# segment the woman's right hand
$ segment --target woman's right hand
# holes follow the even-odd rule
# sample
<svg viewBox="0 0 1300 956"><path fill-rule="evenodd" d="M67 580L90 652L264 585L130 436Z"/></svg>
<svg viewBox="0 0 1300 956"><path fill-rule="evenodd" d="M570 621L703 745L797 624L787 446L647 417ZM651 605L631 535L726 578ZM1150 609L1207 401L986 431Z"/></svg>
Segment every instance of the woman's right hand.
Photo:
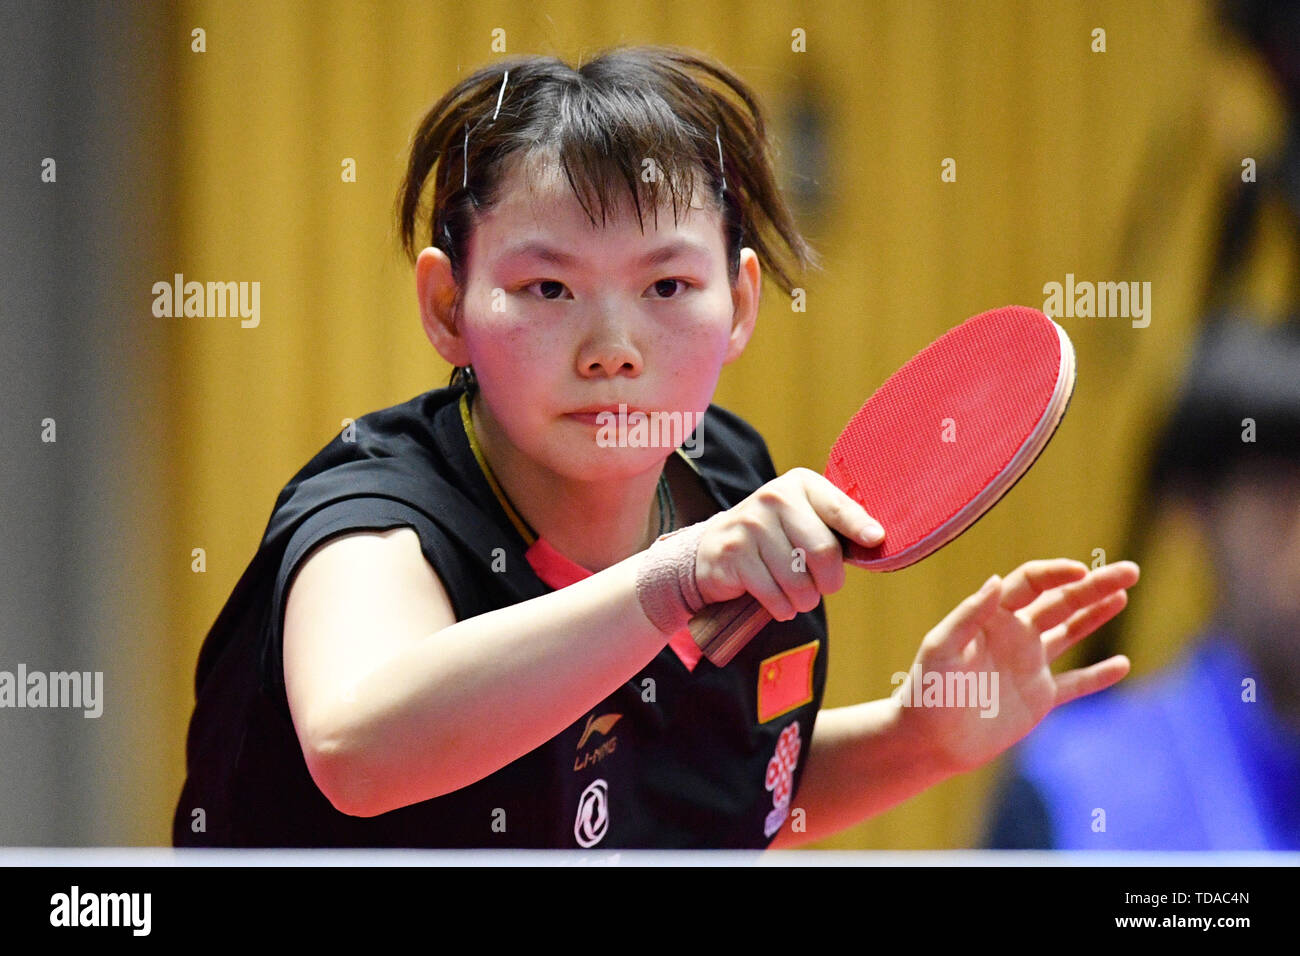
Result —
<svg viewBox="0 0 1300 956"><path fill-rule="evenodd" d="M845 581L844 550L835 532L868 548L881 544L885 531L861 506L821 474L800 466L768 482L737 505L708 519L696 553L696 581L702 598L710 605L751 593L774 620L787 621L818 606L823 596L839 590Z"/></svg>

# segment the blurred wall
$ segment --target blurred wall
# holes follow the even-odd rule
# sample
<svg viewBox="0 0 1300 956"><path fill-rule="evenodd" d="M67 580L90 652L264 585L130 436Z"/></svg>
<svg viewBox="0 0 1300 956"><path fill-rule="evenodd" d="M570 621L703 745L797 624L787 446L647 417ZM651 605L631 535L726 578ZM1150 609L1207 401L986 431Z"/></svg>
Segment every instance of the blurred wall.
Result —
<svg viewBox="0 0 1300 956"><path fill-rule="evenodd" d="M167 446L174 424L168 408L175 358L164 329L149 313L149 284L161 273L162 249L175 250L172 162L178 158L167 80L175 34L163 5L11 2L0 3L0 170L0 449L0 670L101 672L102 713L88 718L84 709L0 709L0 845L94 845L162 842L157 810L176 773L178 729L174 723L175 645L189 642L168 629L192 608L169 615L165 607L179 580L166 553L176 515L161 473L174 450Z"/></svg>
<svg viewBox="0 0 1300 956"><path fill-rule="evenodd" d="M4 105L20 104L33 124L12 167L28 172L42 155L36 119L54 123L84 164L88 128L114 131L133 161L164 167L158 176L118 169L81 208L98 216L115 209L107 234L72 236L71 207L22 206L24 259L4 259L21 294L4 299L29 324L0 331L33 354L5 428L15 429L13 487L30 487L7 554L6 599L23 612L6 623L21 656L61 641L91 659L124 663L118 679L140 695L129 722L110 732L44 723L29 733L0 713L0 746L62 757L35 764L32 781L0 780L0 831L6 843L169 843L199 644L256 547L279 489L349 419L445 384L449 370L421 333L412 271L397 252L390 212L410 136L422 112L466 71L493 61L492 30L504 29L508 53L553 53L571 61L618 42L690 45L720 58L756 88L772 118L783 170L808 236L826 258L826 272L807 275L808 312L797 314L771 285L746 356L725 370L715 401L743 415L765 435L778 468L821 467L840 426L877 384L932 338L971 314L1014 302L1042 308L1044 282L1151 281L1153 310L1146 329L1121 318L1060 319L1078 348L1078 385L1065 424L1033 471L975 528L920 566L883 576L850 569L846 588L827 600L832 637L829 706L884 696L930 626L987 577L1035 557L1120 558L1147 439L1160 420L1192 333L1222 192L1244 156L1269 148L1277 107L1255 68L1219 36L1203 3L895 3L697 3L184 3L173 9L122 7L103 25L59 26L57 16L22 7L25 34L7 33L6 48L53 42L67 61L84 43L93 104L60 92L52 68L15 70ZM1188 528L1174 520L1129 602L1143 643L1130 649L1138 675L1173 655L1206 611L1205 568ZM824 844L841 848L936 848L974 845L994 765L944 784ZM238 319L154 319L149 286L177 272L187 279L261 282L261 324L243 329ZM47 406L99 417L80 446L60 422L59 460L31 438ZM143 230L163 251L145 276L113 228ZM1285 267L1253 277L1267 303L1285 300ZM109 412L129 394L151 396L130 422ZM106 330L94 326L115 296L125 304ZM59 787L78 789L80 802L49 806ZM95 256L97 272L50 268ZM957 181L941 182L941 161L956 159ZM792 52L792 30L806 30L808 52ZM341 181L343 159L356 160L357 182ZM1095 27L1106 29L1106 52L1091 51ZM193 29L205 31L206 52L191 51ZM136 32L128 17L144 17L155 32Z"/></svg>

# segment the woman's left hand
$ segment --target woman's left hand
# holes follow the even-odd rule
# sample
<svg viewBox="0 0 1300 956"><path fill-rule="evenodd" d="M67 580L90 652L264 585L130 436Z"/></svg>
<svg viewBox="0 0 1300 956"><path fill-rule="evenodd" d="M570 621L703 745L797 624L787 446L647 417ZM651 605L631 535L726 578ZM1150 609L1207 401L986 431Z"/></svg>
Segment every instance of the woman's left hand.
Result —
<svg viewBox="0 0 1300 956"><path fill-rule="evenodd" d="M995 578L981 591L964 600L924 637L910 672L892 696L904 704L899 718L930 748L937 767L953 774L980 766L1025 736L1055 707L1113 685L1128 673L1131 663L1121 654L1087 667L1053 674L1049 666L1072 646L1119 613L1127 605L1127 589L1139 580L1139 567L1131 561L1120 561L1092 570L1076 560L1052 559L1025 562L1003 579Z"/></svg>

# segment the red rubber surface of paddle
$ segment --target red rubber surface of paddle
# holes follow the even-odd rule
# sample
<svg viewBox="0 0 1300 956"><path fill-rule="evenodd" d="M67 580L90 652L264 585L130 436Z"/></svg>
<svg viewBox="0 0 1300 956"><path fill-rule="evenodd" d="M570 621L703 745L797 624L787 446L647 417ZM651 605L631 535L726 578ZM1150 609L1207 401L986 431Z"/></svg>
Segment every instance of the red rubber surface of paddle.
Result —
<svg viewBox="0 0 1300 956"><path fill-rule="evenodd" d="M874 549L851 543L849 561L874 561L896 555L939 529L1003 472L1038 424L1056 387L1061 363L1060 343L1053 323L1038 311L1013 305L978 315L949 331L903 366L855 414L832 448L824 475L858 502L886 528L886 541Z"/></svg>

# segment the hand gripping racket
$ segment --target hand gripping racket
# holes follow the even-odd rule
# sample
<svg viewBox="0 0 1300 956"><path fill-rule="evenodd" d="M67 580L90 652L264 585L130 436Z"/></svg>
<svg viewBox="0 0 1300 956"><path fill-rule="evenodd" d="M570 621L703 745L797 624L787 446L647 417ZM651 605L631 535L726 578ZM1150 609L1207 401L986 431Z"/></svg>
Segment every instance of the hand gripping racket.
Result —
<svg viewBox="0 0 1300 956"><path fill-rule="evenodd" d="M891 571L911 565L938 550L974 524L1019 480L1046 446L1066 412L1075 382L1075 351L1065 331L1040 311L1028 307L1008 306L971 317L930 344L895 373L859 408L832 447L824 476L866 509L885 528L886 538L870 549L837 533L849 563L872 571ZM724 667L772 617L758 601L748 594L704 609L688 623L692 635L710 662Z"/></svg>

